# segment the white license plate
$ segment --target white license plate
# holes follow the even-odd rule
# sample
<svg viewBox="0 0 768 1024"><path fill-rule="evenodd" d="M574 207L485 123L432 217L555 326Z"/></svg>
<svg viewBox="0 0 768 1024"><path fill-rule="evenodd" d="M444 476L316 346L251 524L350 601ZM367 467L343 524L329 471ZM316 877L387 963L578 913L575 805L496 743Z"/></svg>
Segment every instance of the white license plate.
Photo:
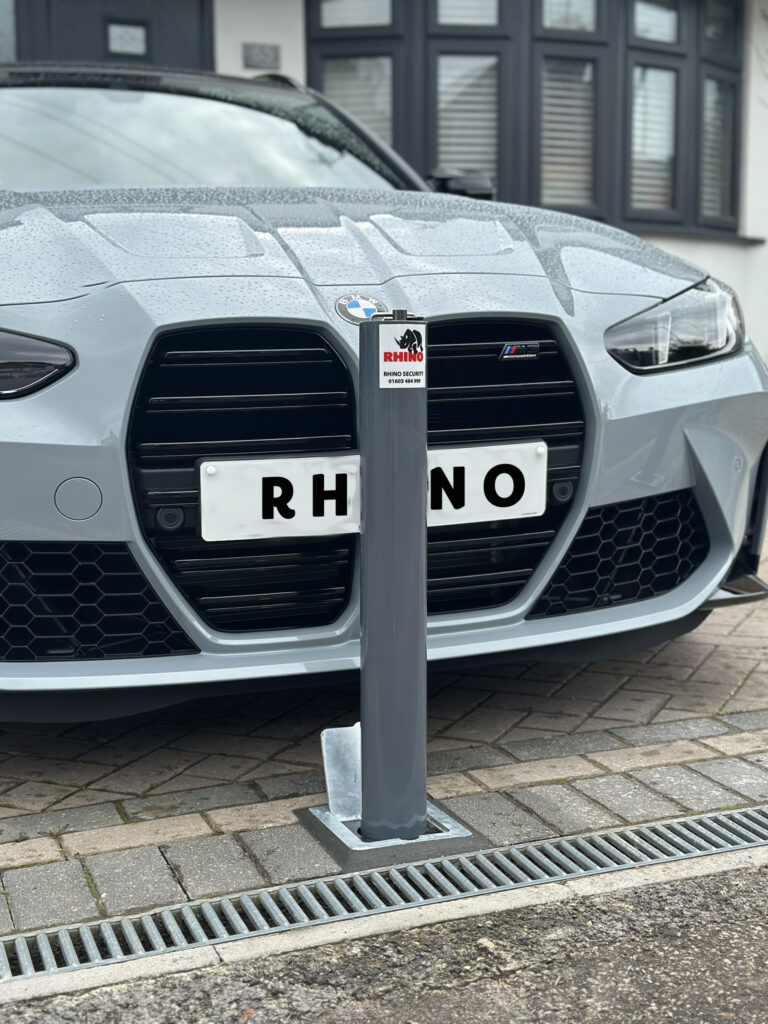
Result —
<svg viewBox="0 0 768 1024"><path fill-rule="evenodd" d="M297 457L205 461L200 464L201 534L206 542L340 534L360 531L359 455L344 454L335 456ZM514 444L433 450L428 453L428 526L440 526L540 516L546 509L547 447L542 441Z"/></svg>

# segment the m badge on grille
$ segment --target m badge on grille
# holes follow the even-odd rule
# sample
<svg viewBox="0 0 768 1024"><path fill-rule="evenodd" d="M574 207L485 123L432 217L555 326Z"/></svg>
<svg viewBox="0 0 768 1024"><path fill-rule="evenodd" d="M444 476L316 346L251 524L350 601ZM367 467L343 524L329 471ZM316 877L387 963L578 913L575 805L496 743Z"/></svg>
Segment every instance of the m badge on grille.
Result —
<svg viewBox="0 0 768 1024"><path fill-rule="evenodd" d="M527 343L510 343L504 345L498 359L505 361L516 359L536 359L539 355L539 342L529 342Z"/></svg>

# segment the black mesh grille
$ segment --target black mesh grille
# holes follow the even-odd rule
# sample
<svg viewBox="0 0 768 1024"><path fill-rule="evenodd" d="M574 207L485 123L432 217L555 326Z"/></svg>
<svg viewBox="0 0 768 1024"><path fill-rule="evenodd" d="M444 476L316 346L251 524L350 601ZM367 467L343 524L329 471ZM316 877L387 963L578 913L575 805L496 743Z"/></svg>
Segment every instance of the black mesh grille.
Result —
<svg viewBox="0 0 768 1024"><path fill-rule="evenodd" d="M681 584L703 563L709 551L709 540L706 526L692 491L680 491L596 508L589 511L565 558L529 617L536 618L596 609L655 597L668 592Z"/></svg>
<svg viewBox="0 0 768 1024"><path fill-rule="evenodd" d="M350 598L355 537L205 544L199 537L198 459L344 451L357 445L353 391L348 370L326 339L312 329L253 325L218 325L170 332L158 339L145 368L134 407L129 443L135 497L146 538L176 584L209 625L228 632L324 625L336 620ZM554 336L540 325L456 320L429 326L429 444L434 447L544 439L549 447L548 512L538 519L430 529L428 557L429 609L433 614L493 606L512 600L533 572L564 519L579 477L583 440L583 414L572 374ZM498 358L505 343L538 345L536 358L503 361Z"/></svg>
<svg viewBox="0 0 768 1024"><path fill-rule="evenodd" d="M198 652L194 644L190 641L159 600L124 544L23 542L1 542L0 547L0 659L10 661L82 659L140 656L144 657Z"/></svg>

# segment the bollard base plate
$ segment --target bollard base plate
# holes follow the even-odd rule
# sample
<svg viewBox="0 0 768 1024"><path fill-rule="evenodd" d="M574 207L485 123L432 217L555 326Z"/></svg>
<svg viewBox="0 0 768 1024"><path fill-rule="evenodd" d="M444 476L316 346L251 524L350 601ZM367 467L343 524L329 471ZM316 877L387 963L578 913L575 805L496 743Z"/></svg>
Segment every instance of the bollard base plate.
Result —
<svg viewBox="0 0 768 1024"><path fill-rule="evenodd" d="M462 839L471 837L473 833L433 804L427 803L427 833L412 839L393 838L384 840L366 841L360 836L360 818L341 818L331 812L327 805L309 808L309 813L337 839L350 850L357 851L378 850L425 844L440 840Z"/></svg>

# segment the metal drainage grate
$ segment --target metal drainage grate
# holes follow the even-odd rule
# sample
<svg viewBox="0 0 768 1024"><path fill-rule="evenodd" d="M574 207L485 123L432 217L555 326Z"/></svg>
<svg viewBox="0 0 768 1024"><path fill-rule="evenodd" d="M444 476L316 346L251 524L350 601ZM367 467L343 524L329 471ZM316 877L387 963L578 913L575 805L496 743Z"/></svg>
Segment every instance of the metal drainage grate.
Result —
<svg viewBox="0 0 768 1024"><path fill-rule="evenodd" d="M143 914L0 939L0 980L7 981L53 974L260 935L495 892L646 865L768 845L768 806L678 820L431 860L260 890L249 894L196 902Z"/></svg>

